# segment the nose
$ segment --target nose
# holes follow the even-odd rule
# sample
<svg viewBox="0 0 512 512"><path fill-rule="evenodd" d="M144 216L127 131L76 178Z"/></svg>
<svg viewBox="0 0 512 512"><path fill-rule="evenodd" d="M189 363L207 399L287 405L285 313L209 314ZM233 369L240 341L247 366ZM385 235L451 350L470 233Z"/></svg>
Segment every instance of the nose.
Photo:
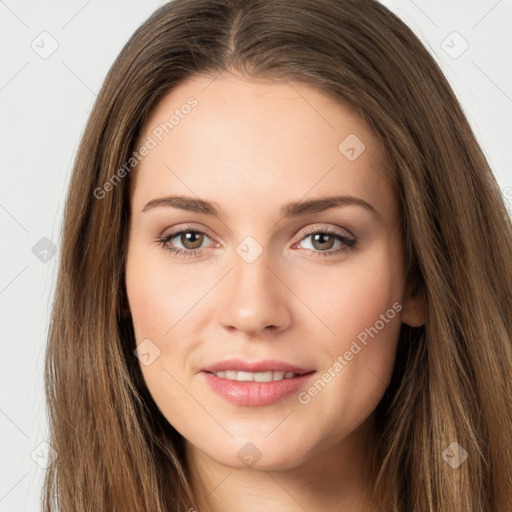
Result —
<svg viewBox="0 0 512 512"><path fill-rule="evenodd" d="M281 331L287 328L291 322L290 297L292 293L285 285L286 280L277 267L271 265L265 251L254 261L249 263L237 255L233 258L234 267L224 281L219 291L218 302L218 307L220 322L225 329L242 331L249 335L256 335L266 330Z"/></svg>

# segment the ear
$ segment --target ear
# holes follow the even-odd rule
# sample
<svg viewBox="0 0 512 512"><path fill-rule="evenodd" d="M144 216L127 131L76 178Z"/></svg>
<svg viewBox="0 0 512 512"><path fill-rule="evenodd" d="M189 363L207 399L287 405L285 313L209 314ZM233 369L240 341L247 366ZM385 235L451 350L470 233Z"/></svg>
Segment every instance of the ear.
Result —
<svg viewBox="0 0 512 512"><path fill-rule="evenodd" d="M427 315L426 300L421 292L413 287L412 283L408 283L403 301L403 305L401 322L412 327L419 327L425 324L427 319Z"/></svg>

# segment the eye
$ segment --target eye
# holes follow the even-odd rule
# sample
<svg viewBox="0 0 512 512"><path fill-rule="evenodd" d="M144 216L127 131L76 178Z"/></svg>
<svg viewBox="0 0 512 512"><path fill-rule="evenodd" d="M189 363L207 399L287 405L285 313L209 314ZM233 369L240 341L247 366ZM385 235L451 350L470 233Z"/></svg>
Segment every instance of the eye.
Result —
<svg viewBox="0 0 512 512"><path fill-rule="evenodd" d="M357 239L353 237L349 237L342 233L329 229L311 228L313 229L308 230L299 243L293 246L295 247L301 244L304 240L311 239L312 252L312 256L331 256L339 254L357 246ZM337 240L339 244L337 249L332 249Z"/></svg>
<svg viewBox="0 0 512 512"><path fill-rule="evenodd" d="M331 256L339 254L347 250L357 246L357 239L331 229L326 229L312 228L301 238L300 242L296 243L293 247L297 247L305 240L311 238L312 249L306 248L311 251L312 256ZM203 231L186 227L180 229L163 235L157 238L157 243L171 253L184 258L198 256L206 249L202 246L206 239L212 239ZM339 244L337 249L331 249L337 241ZM176 244L181 244L184 248L176 247Z"/></svg>
<svg viewBox="0 0 512 512"><path fill-rule="evenodd" d="M190 257L197 256L205 250L201 246L205 239L211 238L204 232L199 230L183 227L184 228L163 235L156 240L163 247L171 253L184 257ZM184 248L176 247L176 243L182 244ZM177 241L173 242L174 238Z"/></svg>

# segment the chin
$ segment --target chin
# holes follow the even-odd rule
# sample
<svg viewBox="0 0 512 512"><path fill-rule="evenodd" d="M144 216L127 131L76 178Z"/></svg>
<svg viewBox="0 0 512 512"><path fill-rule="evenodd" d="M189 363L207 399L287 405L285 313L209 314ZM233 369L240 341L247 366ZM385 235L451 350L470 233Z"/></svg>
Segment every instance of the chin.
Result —
<svg viewBox="0 0 512 512"><path fill-rule="evenodd" d="M207 451L203 452L218 463L233 469L246 469L259 471L272 470L285 470L293 468L302 464L307 460L307 454L304 450L304 443L300 446L275 446L275 442L271 443L263 441L253 443L249 441L243 442L234 442L221 451L212 452ZM197 448L202 451L200 447Z"/></svg>

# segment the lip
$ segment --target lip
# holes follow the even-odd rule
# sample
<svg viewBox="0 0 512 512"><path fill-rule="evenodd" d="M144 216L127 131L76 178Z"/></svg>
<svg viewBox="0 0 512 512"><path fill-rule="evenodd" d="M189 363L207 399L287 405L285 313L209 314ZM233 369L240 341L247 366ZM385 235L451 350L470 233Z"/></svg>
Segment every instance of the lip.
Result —
<svg viewBox="0 0 512 512"><path fill-rule="evenodd" d="M220 361L212 364L201 369L201 371L212 373L220 371L233 370L239 371L256 372L278 371L291 372L302 374L309 373L316 370L313 368L301 367L296 365L276 360L247 361L239 358L232 358L232 359Z"/></svg>
<svg viewBox="0 0 512 512"><path fill-rule="evenodd" d="M275 360L253 361L247 361L239 359L231 359L218 362L203 368L200 372L201 376L215 393L234 404L242 406L256 407L275 404L290 394L298 391L305 386L316 372L315 370ZM245 381L239 382L215 376L214 372L229 370L255 372L276 371L293 372L301 375L295 377L278 381L265 382Z"/></svg>

